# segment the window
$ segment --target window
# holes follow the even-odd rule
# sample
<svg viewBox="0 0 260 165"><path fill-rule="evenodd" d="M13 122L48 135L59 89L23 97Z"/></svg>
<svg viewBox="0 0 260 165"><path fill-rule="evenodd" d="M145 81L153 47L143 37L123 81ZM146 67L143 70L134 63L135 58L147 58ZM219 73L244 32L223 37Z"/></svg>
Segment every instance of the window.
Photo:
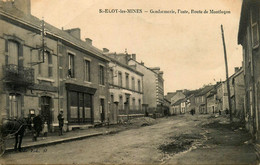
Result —
<svg viewBox="0 0 260 165"><path fill-rule="evenodd" d="M119 97L119 110L123 110L123 96L121 94Z"/></svg>
<svg viewBox="0 0 260 165"><path fill-rule="evenodd" d="M258 17L259 13L258 8L257 6L253 6L251 9L251 28L252 46L253 48L257 48L259 45L259 38L258 25L257 20L258 22Z"/></svg>
<svg viewBox="0 0 260 165"><path fill-rule="evenodd" d="M21 95L17 94L10 94L9 97L9 118L16 118L16 119L20 117L21 117Z"/></svg>
<svg viewBox="0 0 260 165"><path fill-rule="evenodd" d="M132 107L134 111L136 109L135 104L135 98L132 98Z"/></svg>
<svg viewBox="0 0 260 165"><path fill-rule="evenodd" d="M122 87L122 73L120 71L118 74L118 86Z"/></svg>
<svg viewBox="0 0 260 165"><path fill-rule="evenodd" d="M141 99L138 100L139 110L142 110Z"/></svg>
<svg viewBox="0 0 260 165"><path fill-rule="evenodd" d="M9 56L8 60L8 64L11 64L18 65L19 51L19 46L17 42L13 41L9 41L8 46Z"/></svg>
<svg viewBox="0 0 260 165"><path fill-rule="evenodd" d="M90 61L86 60L85 61L85 69L84 73L85 71L84 80L90 82Z"/></svg>
<svg viewBox="0 0 260 165"><path fill-rule="evenodd" d="M104 67L100 65L99 68L99 80L101 85L105 85L104 80Z"/></svg>
<svg viewBox="0 0 260 165"><path fill-rule="evenodd" d="M135 90L135 80L133 76L132 79L132 90Z"/></svg>
<svg viewBox="0 0 260 165"><path fill-rule="evenodd" d="M138 91L141 92L141 84L139 79L138 82Z"/></svg>
<svg viewBox="0 0 260 165"><path fill-rule="evenodd" d="M129 86L129 74L128 73L124 74L126 75L126 87L128 90Z"/></svg>
<svg viewBox="0 0 260 165"><path fill-rule="evenodd" d="M45 55L48 59L48 77L52 77L53 75L53 71L52 58L52 54L51 56L50 52L46 52Z"/></svg>
<svg viewBox="0 0 260 165"><path fill-rule="evenodd" d="M113 69L110 69L109 76L109 82L110 84L114 84L114 80L113 79L114 77L114 73Z"/></svg>
<svg viewBox="0 0 260 165"><path fill-rule="evenodd" d="M68 72L68 77L73 78L75 77L74 72L75 74L74 61L74 55L70 53L68 53L68 60L69 64L67 65L69 65Z"/></svg>

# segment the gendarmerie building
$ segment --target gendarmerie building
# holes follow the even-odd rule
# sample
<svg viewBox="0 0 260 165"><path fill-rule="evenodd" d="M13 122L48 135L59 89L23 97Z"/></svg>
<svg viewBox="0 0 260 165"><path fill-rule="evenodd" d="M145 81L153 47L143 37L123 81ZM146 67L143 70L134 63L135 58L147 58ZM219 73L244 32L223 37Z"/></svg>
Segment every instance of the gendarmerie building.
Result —
<svg viewBox="0 0 260 165"><path fill-rule="evenodd" d="M27 117L28 114L40 114L48 124L49 128L53 131L58 125L57 116L59 111L63 110L65 119L65 129L71 129L74 127L84 127L99 122L104 122L107 120L108 98L109 94L108 90L107 75L107 70L109 59L102 54L102 51L94 47L91 39L81 40L80 32L79 28L64 30L59 29L31 15L30 0L16 0L12 1L0 1L0 78L0 101L1 119L8 119L22 117Z"/></svg>
<svg viewBox="0 0 260 165"><path fill-rule="evenodd" d="M110 99L109 104L111 117L110 118L114 123L119 120L118 115L141 114L145 114L142 108L143 102L143 74L136 70L136 66L127 64L130 58L136 58L134 53L132 55L125 53L109 53L109 49L103 48L104 54L110 58L109 67L109 85Z"/></svg>

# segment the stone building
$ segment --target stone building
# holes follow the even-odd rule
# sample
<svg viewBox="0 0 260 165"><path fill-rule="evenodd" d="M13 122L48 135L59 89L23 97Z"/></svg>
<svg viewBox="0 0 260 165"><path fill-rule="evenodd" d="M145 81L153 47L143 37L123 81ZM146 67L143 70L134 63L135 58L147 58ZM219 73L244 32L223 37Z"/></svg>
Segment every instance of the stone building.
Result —
<svg viewBox="0 0 260 165"><path fill-rule="evenodd" d="M110 58L109 67L109 85L110 99L109 103L110 115L110 120L115 123L119 120L117 118L118 114L145 114L142 110L143 98L143 74L136 70L135 66L129 66L127 62L119 58L128 56L126 54L108 53L108 49L104 48L104 54Z"/></svg>
<svg viewBox="0 0 260 165"><path fill-rule="evenodd" d="M232 75L231 75L229 79L230 89L231 102L232 114L234 114L234 116L243 120L244 120L245 115L244 106L245 92L244 79L243 68L236 67L235 69L235 73Z"/></svg>
<svg viewBox="0 0 260 165"><path fill-rule="evenodd" d="M216 93L216 89L215 87L213 88L209 91L207 92L206 96L207 102L206 100L207 104L207 113L213 114L218 112L216 97L217 91Z"/></svg>
<svg viewBox="0 0 260 165"><path fill-rule="evenodd" d="M164 97L164 84L163 73L160 69L159 67L150 68L145 66L143 62L140 63L136 61L136 56L137 55L133 54L131 59L129 56L128 60L128 64L136 68L136 70L144 74L143 79L143 102L145 109L146 109L151 112L155 112L156 111L162 114L163 109Z"/></svg>
<svg viewBox="0 0 260 165"><path fill-rule="evenodd" d="M207 92L208 92L215 86L209 85L208 85L198 90L198 91L195 95L195 113L207 113L207 100L206 96Z"/></svg>
<svg viewBox="0 0 260 165"><path fill-rule="evenodd" d="M260 106L260 59L259 38L260 38L259 29L259 24L260 6L260 2L257 0L244 0L242 4L238 36L238 44L242 45L243 49L243 67L244 71L245 93L245 119L247 128L253 136L255 140L259 143L260 141L260 133L259 129L260 119L260 114L259 110Z"/></svg>
<svg viewBox="0 0 260 165"><path fill-rule="evenodd" d="M72 29L64 31L54 27L31 15L30 0L15 0L13 1L0 1L0 78L0 99L1 119L9 119L21 117L27 117L28 114L42 115L52 131L58 126L57 116L60 110L64 110L65 122L65 129L70 129L74 126L93 124L96 122L106 121L107 117L108 99L108 95L107 70L109 59L102 54L102 51L92 46L89 38L85 42L80 39L80 29Z"/></svg>

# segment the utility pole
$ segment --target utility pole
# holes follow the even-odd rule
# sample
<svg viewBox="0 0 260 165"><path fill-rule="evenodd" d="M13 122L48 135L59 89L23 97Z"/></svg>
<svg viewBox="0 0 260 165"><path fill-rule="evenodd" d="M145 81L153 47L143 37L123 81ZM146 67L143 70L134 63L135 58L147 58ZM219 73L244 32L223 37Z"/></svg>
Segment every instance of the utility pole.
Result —
<svg viewBox="0 0 260 165"><path fill-rule="evenodd" d="M226 81L227 85L228 99L229 107L230 113L229 111L230 115L230 122L232 122L232 108L231 104L230 91L229 81L228 70L228 65L227 60L226 49L224 35L223 25L221 25L222 38L224 51L225 66L226 68Z"/></svg>

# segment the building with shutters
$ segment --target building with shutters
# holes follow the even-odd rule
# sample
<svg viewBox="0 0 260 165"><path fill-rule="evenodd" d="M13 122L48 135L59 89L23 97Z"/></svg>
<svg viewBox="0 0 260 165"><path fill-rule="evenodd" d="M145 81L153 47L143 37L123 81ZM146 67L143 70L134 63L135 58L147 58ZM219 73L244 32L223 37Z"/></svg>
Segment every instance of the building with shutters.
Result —
<svg viewBox="0 0 260 165"><path fill-rule="evenodd" d="M136 61L136 56L134 53L134 56L130 57L127 59L129 64L130 65L135 67L137 71L143 73L143 90L144 94L143 96L144 108L150 112L150 113L154 113L157 112L161 114L163 114L164 99L164 86L163 71L161 71L159 67L149 67L145 66L143 62L140 63Z"/></svg>
<svg viewBox="0 0 260 165"><path fill-rule="evenodd" d="M109 105L110 121L114 123L118 122L118 115L142 114L145 114L142 110L143 98L143 74L136 70L137 69L133 66L130 65L129 66L125 58L131 56L123 53L109 53L108 49L104 48L103 51L106 56L110 58L109 67L109 86L110 98Z"/></svg>
<svg viewBox="0 0 260 165"><path fill-rule="evenodd" d="M94 47L91 40L81 41L79 28L64 30L59 29L31 15L30 0L15 0L13 1L0 1L0 81L0 112L1 120L25 117L29 114L42 115L44 119L48 123L49 129L53 131L58 125L57 114L62 110L64 111L65 123L64 129L71 129L74 127L81 127L107 121L108 97L107 71L109 59L102 54L102 51Z"/></svg>

